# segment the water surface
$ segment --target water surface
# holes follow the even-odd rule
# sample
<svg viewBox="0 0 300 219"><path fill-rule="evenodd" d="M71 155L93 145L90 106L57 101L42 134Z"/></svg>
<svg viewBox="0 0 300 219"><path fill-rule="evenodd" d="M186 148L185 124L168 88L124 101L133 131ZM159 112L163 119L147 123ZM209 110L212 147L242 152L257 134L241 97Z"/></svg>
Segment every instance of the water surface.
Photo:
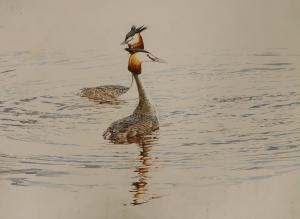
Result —
<svg viewBox="0 0 300 219"><path fill-rule="evenodd" d="M9 184L9 188L16 191L29 191L34 194L40 191L48 195L53 192L65 194L66 200L73 196L92 200L95 198L100 205L123 207L151 205L152 202L170 197L182 188L191 188L198 189L216 185L231 185L273 177L300 168L300 95L299 56L286 49L275 48L258 50L248 49L237 51L224 50L203 52L201 60L190 63L169 63L165 65L146 65L142 76L146 89L158 109L160 121L160 130L140 144L113 144L102 138L102 132L114 121L130 114L137 104L137 91L135 87L122 97L120 103L112 105L95 103L79 96L78 92L84 87L109 84L129 85L131 78L126 69L126 56L114 57L108 53L96 50L87 50L69 54L44 50L38 52L26 51L18 51L0 54L0 137L1 141L0 160L0 182ZM78 208L88 209L85 205Z"/></svg>

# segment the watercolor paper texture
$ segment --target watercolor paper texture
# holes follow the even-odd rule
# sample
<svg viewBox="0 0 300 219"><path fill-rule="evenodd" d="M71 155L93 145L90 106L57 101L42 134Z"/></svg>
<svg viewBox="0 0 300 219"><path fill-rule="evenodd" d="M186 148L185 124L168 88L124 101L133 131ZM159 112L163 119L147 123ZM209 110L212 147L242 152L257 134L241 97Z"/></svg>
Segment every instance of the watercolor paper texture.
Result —
<svg viewBox="0 0 300 219"><path fill-rule="evenodd" d="M72 0L0 0L0 219L103 219L161 218L248 219L300 219L300 42L300 0L234 0L162 1L142 0L136 1ZM145 137L142 142L112 142L103 138L102 134L114 121L131 115L138 104L138 98L146 97L152 107L139 111L144 119L146 112L159 118L159 130ZM138 82L128 70L130 53L123 49L128 45L121 45L132 25L149 27L141 33L145 50L151 51L150 61L141 64L134 58L135 67L142 67ZM111 104L92 101L80 95L81 89L106 85L117 85L129 87L132 81L132 87ZM140 80L146 95L142 96L136 85ZM138 131L149 125L137 119L140 124Z"/></svg>

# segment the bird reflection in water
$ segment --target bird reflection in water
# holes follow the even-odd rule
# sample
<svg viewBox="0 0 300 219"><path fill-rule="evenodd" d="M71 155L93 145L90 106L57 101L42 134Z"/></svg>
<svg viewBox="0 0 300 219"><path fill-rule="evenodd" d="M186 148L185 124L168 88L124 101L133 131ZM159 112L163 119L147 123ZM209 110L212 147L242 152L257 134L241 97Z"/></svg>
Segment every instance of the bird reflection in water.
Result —
<svg viewBox="0 0 300 219"><path fill-rule="evenodd" d="M136 181L132 183L133 189L129 191L133 193L133 198L131 204L134 205L138 205L146 203L152 199L157 198L159 198L159 196L153 196L149 194L149 172L150 172L153 160L151 156L150 155L152 144L154 142L158 139L157 133L154 133L154 135L143 137L138 143L141 150L140 153L138 160L139 158L139 164L134 171L135 172L137 173L137 179Z"/></svg>

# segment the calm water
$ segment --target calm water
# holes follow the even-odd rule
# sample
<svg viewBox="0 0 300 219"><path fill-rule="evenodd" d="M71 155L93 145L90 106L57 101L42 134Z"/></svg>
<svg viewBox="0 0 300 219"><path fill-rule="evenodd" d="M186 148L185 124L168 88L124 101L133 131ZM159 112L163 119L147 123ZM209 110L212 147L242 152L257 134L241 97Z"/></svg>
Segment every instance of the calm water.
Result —
<svg viewBox="0 0 300 219"><path fill-rule="evenodd" d="M146 205L173 194L179 188L190 187L197 188L218 184L232 184L271 177L300 168L300 95L299 54L294 54L285 49L268 49L260 51L248 49L239 51L212 51L203 53L203 58L196 62L187 64L171 63L164 65L145 65L142 78L149 94L152 98L160 115L160 130L140 145L133 144L119 145L110 143L102 138L102 132L115 120L128 115L133 111L137 103L137 92L135 87L122 97L120 103L112 105L95 103L76 95L82 87L110 84L129 85L131 78L126 69L127 56L114 57L97 50L80 51L71 54L45 51L19 51L0 55L0 145L0 181L9 183L12 188L32 191L61 192L68 194L87 194L91 192L100 198L99 205L106 203L128 207L140 204Z"/></svg>

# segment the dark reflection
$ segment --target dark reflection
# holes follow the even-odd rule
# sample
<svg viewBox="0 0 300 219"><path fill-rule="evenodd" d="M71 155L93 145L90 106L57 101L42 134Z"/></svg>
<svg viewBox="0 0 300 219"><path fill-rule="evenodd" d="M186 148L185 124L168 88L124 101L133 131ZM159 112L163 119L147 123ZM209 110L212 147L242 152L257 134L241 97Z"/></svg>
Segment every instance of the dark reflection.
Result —
<svg viewBox="0 0 300 219"><path fill-rule="evenodd" d="M5 73L11 72L17 70L15 69L10 69L8 70L0 71L0 74Z"/></svg>
<svg viewBox="0 0 300 219"><path fill-rule="evenodd" d="M129 191L133 193L133 196L131 204L134 205L138 205L146 203L150 201L151 199L158 198L158 196L154 196L149 193L150 186L149 181L150 176L149 175L151 168L153 160L150 154L152 143L158 139L157 132L156 135L146 136L143 137L138 143L141 150L140 149L140 154L138 158L139 162L139 164L134 171L135 172L137 173L137 179L132 184L133 189Z"/></svg>

